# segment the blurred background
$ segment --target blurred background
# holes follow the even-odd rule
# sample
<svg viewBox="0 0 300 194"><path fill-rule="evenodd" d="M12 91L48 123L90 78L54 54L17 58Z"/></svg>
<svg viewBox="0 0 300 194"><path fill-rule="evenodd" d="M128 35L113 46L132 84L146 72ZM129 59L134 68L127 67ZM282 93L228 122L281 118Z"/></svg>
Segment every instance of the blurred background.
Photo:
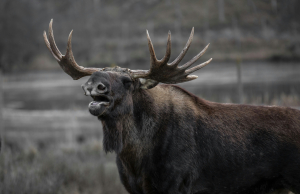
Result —
<svg viewBox="0 0 300 194"><path fill-rule="evenodd" d="M126 193L120 182L116 168L114 154L105 154L102 148L102 125L96 118L90 115L87 108L90 98L84 96L80 86L87 78L74 81L62 71L44 44L42 33L46 30L52 17L55 39L59 49L64 54L69 33L73 28L73 53L78 64L88 67L99 67L118 66L134 69L148 69L150 61L145 30L148 29L158 58L162 58L165 52L168 31L172 31L172 51L171 60L175 59L183 48L193 27L195 31L193 42L182 63L182 65L198 53L210 42L210 47L198 63L214 58L210 64L196 73L200 78L191 82L179 85L206 100L228 103L243 103L259 105L274 105L300 107L300 1L296 0L158 0L84 0L43 0L0 0L0 60L1 72L0 106L1 110L0 121L2 144L0 159L0 193L60 194L103 193L117 194Z"/></svg>

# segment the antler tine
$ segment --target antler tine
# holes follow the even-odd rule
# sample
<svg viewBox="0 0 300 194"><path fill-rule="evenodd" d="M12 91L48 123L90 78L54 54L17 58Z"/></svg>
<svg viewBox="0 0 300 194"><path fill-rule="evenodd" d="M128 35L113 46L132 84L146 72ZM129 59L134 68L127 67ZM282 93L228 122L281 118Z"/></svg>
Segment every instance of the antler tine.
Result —
<svg viewBox="0 0 300 194"><path fill-rule="evenodd" d="M167 64L168 60L169 61L171 53L171 33L169 30L168 34L167 47L165 55L166 56L162 57L164 58L158 61L160 64Z"/></svg>
<svg viewBox="0 0 300 194"><path fill-rule="evenodd" d="M71 44L73 29L70 33L68 38L67 49L65 57L69 59L71 62L72 60L72 64L77 64L73 55L72 48L72 42ZM82 66L74 66L75 68L80 67ZM81 69L83 68L78 68Z"/></svg>
<svg viewBox="0 0 300 194"><path fill-rule="evenodd" d="M67 47L66 56L72 55L70 56L74 58L73 56L72 47L72 42L71 44L73 30L72 29L68 37Z"/></svg>
<svg viewBox="0 0 300 194"><path fill-rule="evenodd" d="M167 47L165 55L161 60L158 60L156 57L155 52L150 36L148 32L148 30L146 30L148 42L148 45L150 53L151 62L151 66L155 66L165 64L169 61L171 53L171 33L169 30L168 34Z"/></svg>
<svg viewBox="0 0 300 194"><path fill-rule="evenodd" d="M58 61L61 60L55 55L57 54L54 54L52 50L49 42L46 34L46 31L44 31L43 36L44 37L44 41L47 47L52 54L54 58Z"/></svg>
<svg viewBox="0 0 300 194"><path fill-rule="evenodd" d="M62 69L75 80L76 80L82 77L90 75L95 72L97 71L101 71L103 69L97 68L85 68L77 64L73 55L71 42L73 29L70 33L69 38L68 36L67 50L66 55L62 55L55 43L52 26L53 20L51 19L49 26L49 40L48 42L47 36L45 30L43 34L45 43L47 47L58 62Z"/></svg>
<svg viewBox="0 0 300 194"><path fill-rule="evenodd" d="M49 39L50 45L52 52L56 55L58 59L61 59L62 58L62 54L61 53L57 47L54 39L53 29L52 28L53 20L52 18L49 24Z"/></svg>
<svg viewBox="0 0 300 194"><path fill-rule="evenodd" d="M157 63L157 60L154 49L150 36L148 32L148 30L146 30L147 37L148 41L148 45L149 49L151 62L151 66L156 63Z"/></svg>
<svg viewBox="0 0 300 194"><path fill-rule="evenodd" d="M185 64L179 67L181 69L187 69L189 67L199 59L206 51L210 44L208 44L202 51L189 61Z"/></svg>
<svg viewBox="0 0 300 194"><path fill-rule="evenodd" d="M193 27L189 38L184 48L179 55L173 62L168 65L173 66L177 66L181 61L184 57L188 50L193 39L194 31L194 27Z"/></svg>
<svg viewBox="0 0 300 194"><path fill-rule="evenodd" d="M211 62L212 58L209 59L209 60L196 66L185 71L186 74L190 74L206 66L207 64Z"/></svg>

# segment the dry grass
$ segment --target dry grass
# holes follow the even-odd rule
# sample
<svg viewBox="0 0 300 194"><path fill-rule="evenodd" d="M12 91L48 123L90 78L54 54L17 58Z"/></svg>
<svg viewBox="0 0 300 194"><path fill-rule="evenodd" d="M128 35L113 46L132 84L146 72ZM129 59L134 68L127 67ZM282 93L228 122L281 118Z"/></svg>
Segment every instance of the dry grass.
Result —
<svg viewBox="0 0 300 194"><path fill-rule="evenodd" d="M116 166L114 161L115 155L106 155L103 153L100 141L94 141L84 145L76 145L71 148L64 145L58 145L54 146L50 149L41 151L37 147L29 146L24 147L15 141L14 146L6 146L5 152L5 156L0 159L1 164L0 175L2 179L0 182L0 193L11 194L70 194L87 194L91 193L100 194L104 193L119 194L126 193L123 186L120 182Z"/></svg>

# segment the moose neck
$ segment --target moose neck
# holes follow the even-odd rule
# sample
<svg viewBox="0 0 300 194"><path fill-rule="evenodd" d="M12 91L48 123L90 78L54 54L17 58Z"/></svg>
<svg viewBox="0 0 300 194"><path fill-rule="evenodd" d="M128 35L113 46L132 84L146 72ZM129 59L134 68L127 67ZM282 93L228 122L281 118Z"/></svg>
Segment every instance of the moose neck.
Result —
<svg viewBox="0 0 300 194"><path fill-rule="evenodd" d="M108 152L114 151L119 154L122 151L129 150L133 153L133 148L136 152L140 152L139 148L147 149L148 145L150 146L154 143L152 140L157 131L163 128L168 119L165 117L170 117L170 115L175 118L168 120L180 119L180 117L187 115L186 110L190 116L192 111L195 117L201 115L205 111L206 101L200 99L177 86L171 85L160 85L150 90L139 90L123 101L125 103L119 105L112 113L105 117L101 118L102 124L103 124L104 138L103 142L105 151ZM181 100L185 98L185 102Z"/></svg>
<svg viewBox="0 0 300 194"><path fill-rule="evenodd" d="M106 152L114 152L119 153L125 149L128 149L132 151L133 148L143 147L144 149L146 144L151 143L149 141L155 132L154 129L157 124L157 100L161 100L155 95L157 88L153 88L152 90L145 90L141 89L137 91L132 95L123 100L109 115L102 116L98 119L102 121L104 137L103 142L104 148ZM138 146L142 144L144 146Z"/></svg>

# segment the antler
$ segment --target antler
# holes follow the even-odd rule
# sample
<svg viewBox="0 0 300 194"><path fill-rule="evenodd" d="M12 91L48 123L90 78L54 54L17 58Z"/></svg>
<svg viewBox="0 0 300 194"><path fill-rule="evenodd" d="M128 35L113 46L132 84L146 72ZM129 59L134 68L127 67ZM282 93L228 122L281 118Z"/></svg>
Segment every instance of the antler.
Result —
<svg viewBox="0 0 300 194"><path fill-rule="evenodd" d="M71 43L73 29L69 34L67 48L66 55L62 55L58 48L57 47L54 38L52 26L53 20L52 18L49 25L49 40L48 42L47 36L45 30L43 34L45 43L48 48L63 70L75 80L76 80L82 77L90 75L95 72L97 71L101 71L103 69L97 68L85 68L81 66L78 65L75 60L73 55Z"/></svg>
<svg viewBox="0 0 300 194"><path fill-rule="evenodd" d="M148 43L150 54L151 62L150 66L150 70L130 70L132 77L136 78L140 78L151 79L159 82L166 83L178 83L190 81L199 77L195 75L188 75L202 68L208 64L212 59L212 58L207 61L192 68L188 69L188 68L202 56L208 48L209 44L197 55L188 62L183 65L178 67L178 65L181 61L189 48L192 41L194 32L194 27L191 32L190 36L184 48L179 55L173 62L169 63L168 62L170 58L171 50L171 34L169 30L168 36L167 47L165 56L161 60L157 60L153 46L148 31L147 32Z"/></svg>

